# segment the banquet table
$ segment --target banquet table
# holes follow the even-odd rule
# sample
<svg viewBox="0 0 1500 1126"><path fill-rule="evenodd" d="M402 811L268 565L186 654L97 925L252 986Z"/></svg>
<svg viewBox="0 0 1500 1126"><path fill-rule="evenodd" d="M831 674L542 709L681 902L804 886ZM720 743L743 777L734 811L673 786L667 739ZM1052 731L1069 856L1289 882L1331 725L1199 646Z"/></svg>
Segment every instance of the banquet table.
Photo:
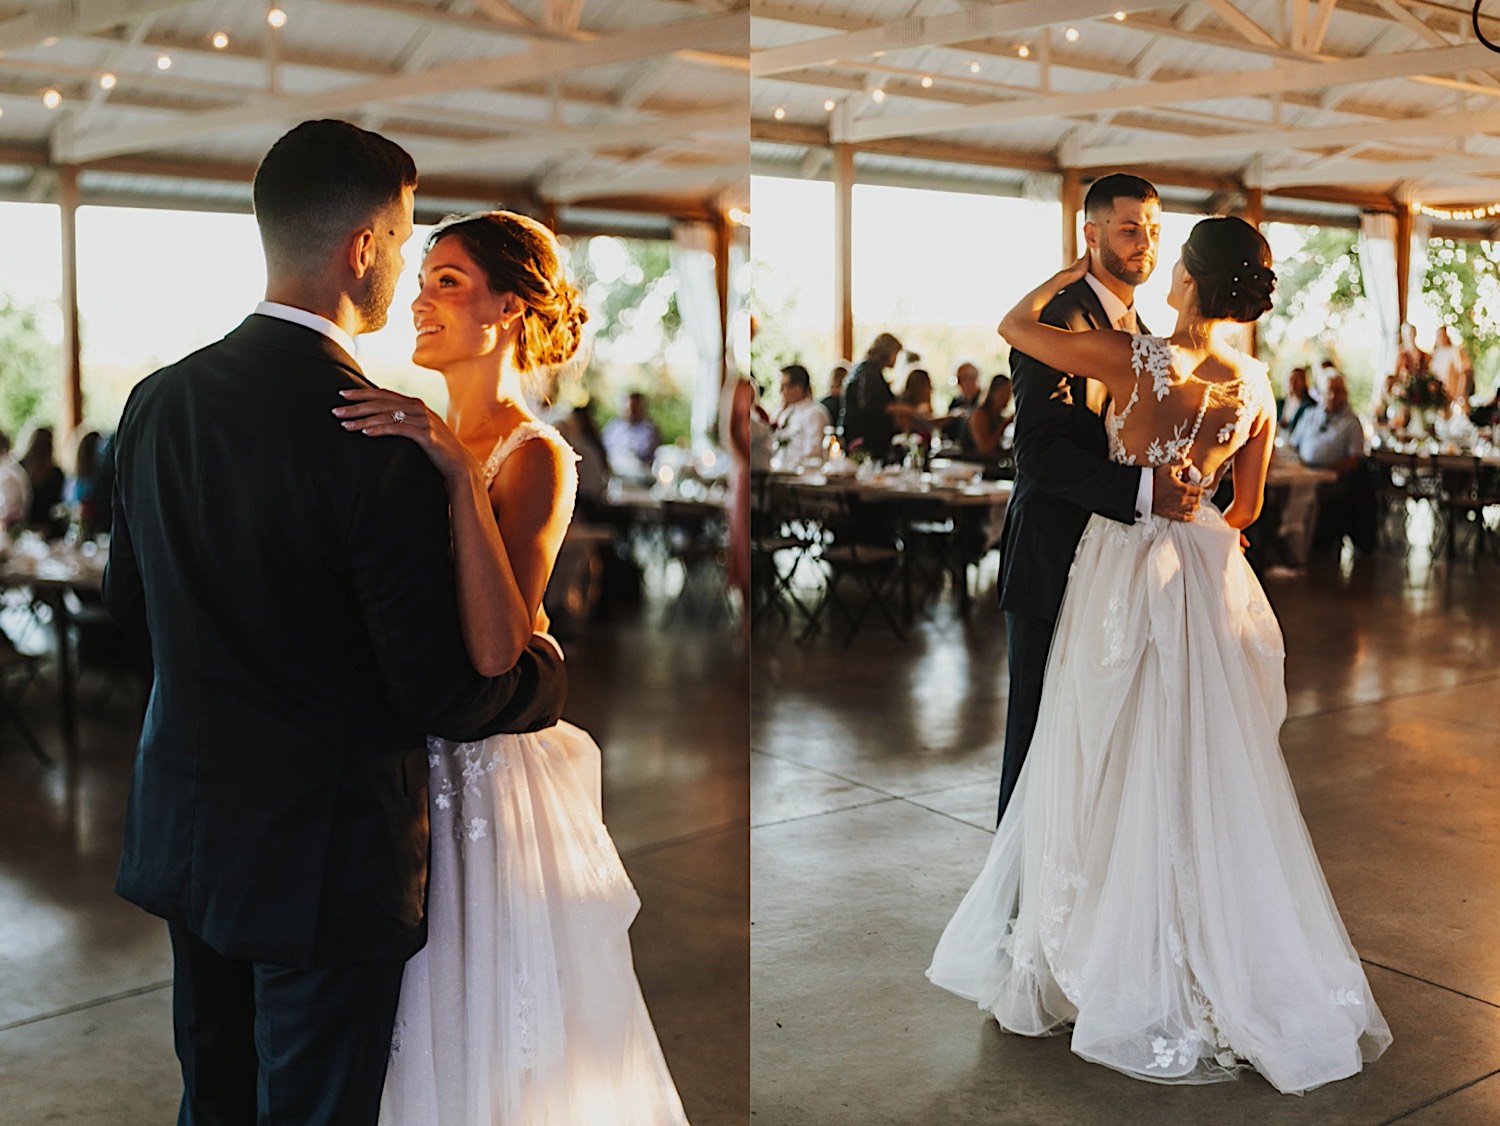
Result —
<svg viewBox="0 0 1500 1126"><path fill-rule="evenodd" d="M48 607L55 636L60 717L64 738L71 745L76 737L75 683L76 669L69 628L72 618L67 605L68 592L100 595L108 552L107 545L92 542L78 545L24 538L0 555L0 590L27 589L35 601Z"/></svg>
<svg viewBox="0 0 1500 1126"><path fill-rule="evenodd" d="M951 527L949 533L932 537L942 548L942 567L951 577L961 613L967 614L971 606L966 570L976 551L980 556L998 541L1003 517L1013 489L1013 481L986 481L941 474L896 470L871 475L773 472L768 475L767 500L773 509L788 505L794 510L799 497L836 496L881 516L900 533L904 611L909 621L912 613L911 558L907 550L921 528Z"/></svg>

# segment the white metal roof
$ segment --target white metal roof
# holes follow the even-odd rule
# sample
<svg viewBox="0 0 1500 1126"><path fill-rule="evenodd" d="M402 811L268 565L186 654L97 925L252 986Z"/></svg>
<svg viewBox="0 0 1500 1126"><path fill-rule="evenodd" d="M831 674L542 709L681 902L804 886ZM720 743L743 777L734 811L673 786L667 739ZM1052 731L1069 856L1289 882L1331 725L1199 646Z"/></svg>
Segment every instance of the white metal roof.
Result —
<svg viewBox="0 0 1500 1126"><path fill-rule="evenodd" d="M834 141L858 145L857 169L893 177L903 160L914 177L934 158L970 166L957 178L1005 189L1005 177L985 166L1088 171L1136 165L1211 193L1234 187L1311 198L1489 204L1500 198L1500 56L1474 39L1470 0L1196 0L1166 4L1147 0L757 0L751 12L753 159L756 170L820 176L819 150ZM1489 38L1500 39L1500 8L1484 20Z"/></svg>
<svg viewBox="0 0 1500 1126"><path fill-rule="evenodd" d="M0 7L0 197L46 198L57 165L78 165L82 199L202 207L248 207L250 174L261 155L291 124L314 117L342 117L380 131L411 150L424 176L418 205L430 210L503 201L583 209L590 223L640 207L711 209L745 201L749 0L276 0L286 22L273 28L264 0L45 0ZM53 109L42 100L50 89L61 98Z"/></svg>

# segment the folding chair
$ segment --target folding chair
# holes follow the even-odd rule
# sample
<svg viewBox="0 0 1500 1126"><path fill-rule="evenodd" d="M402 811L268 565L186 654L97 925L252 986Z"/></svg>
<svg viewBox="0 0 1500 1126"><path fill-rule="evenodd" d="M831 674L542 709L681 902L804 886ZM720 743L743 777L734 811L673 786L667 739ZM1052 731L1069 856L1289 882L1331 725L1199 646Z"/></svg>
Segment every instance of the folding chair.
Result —
<svg viewBox="0 0 1500 1126"><path fill-rule="evenodd" d="M830 603L849 625L842 644L847 647L873 608L877 609L897 638L905 640L905 629L892 611L889 597L902 573L902 553L889 523L870 507L850 500L840 491L832 488L827 493L808 491L801 500L803 515L817 526L817 541L813 556L825 572L823 588L799 640L806 641L818 627ZM856 611L839 593L843 580L852 579L864 596Z"/></svg>

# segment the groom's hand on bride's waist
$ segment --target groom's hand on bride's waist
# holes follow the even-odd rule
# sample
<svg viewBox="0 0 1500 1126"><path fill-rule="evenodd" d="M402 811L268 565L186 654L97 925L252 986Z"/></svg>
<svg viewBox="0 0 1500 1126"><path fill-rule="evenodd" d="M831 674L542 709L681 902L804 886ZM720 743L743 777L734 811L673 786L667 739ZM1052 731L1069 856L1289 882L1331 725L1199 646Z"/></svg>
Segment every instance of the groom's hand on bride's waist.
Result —
<svg viewBox="0 0 1500 1126"><path fill-rule="evenodd" d="M1153 471L1152 513L1166 519L1189 523L1194 517L1203 498L1203 487L1184 478L1185 467L1182 463L1157 466Z"/></svg>

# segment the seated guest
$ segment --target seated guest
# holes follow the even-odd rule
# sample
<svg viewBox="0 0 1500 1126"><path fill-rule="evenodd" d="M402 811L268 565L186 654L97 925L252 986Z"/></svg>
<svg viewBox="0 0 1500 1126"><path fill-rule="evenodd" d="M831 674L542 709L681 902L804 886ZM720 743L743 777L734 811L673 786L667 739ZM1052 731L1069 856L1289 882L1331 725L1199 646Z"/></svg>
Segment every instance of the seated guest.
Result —
<svg viewBox="0 0 1500 1126"><path fill-rule="evenodd" d="M838 360L830 371L830 391L820 402L836 431L842 435L843 397L843 390L850 371L850 364L844 360Z"/></svg>
<svg viewBox="0 0 1500 1126"><path fill-rule="evenodd" d="M1319 404L1305 414L1289 439L1304 464L1315 468L1330 469L1338 475L1338 481L1320 487L1318 520L1313 543L1314 550L1332 548L1347 534L1359 551L1374 551L1376 535L1375 486L1367 467L1368 440L1363 421L1349 408L1347 386L1342 374L1328 377Z"/></svg>
<svg viewBox="0 0 1500 1126"><path fill-rule="evenodd" d="M967 417L961 440L963 453L991 458L998 457L1009 445L1014 414L1011 410L1012 394L1011 380L1005 374L998 374L992 380L980 405Z"/></svg>
<svg viewBox="0 0 1500 1126"><path fill-rule="evenodd" d="M895 421L890 409L894 404L895 398L884 372L893 366L902 349L901 341L889 333L881 333L871 344L865 356L856 366L850 376L844 392L843 423L846 448L853 450L857 443L875 461L883 461L889 456L890 440L895 431Z"/></svg>
<svg viewBox="0 0 1500 1126"><path fill-rule="evenodd" d="M821 404L812 398L809 373L803 365L791 364L781 369L780 391L784 405L775 422L775 433L778 444L783 446L790 465L798 465L806 459L822 459L824 432L831 424L828 413Z"/></svg>
<svg viewBox="0 0 1500 1126"><path fill-rule="evenodd" d="M902 390L891 409L899 429L904 432L930 435L934 427L932 404L933 385L930 375L924 368L913 368L908 374Z"/></svg>
<svg viewBox="0 0 1500 1126"><path fill-rule="evenodd" d="M953 381L958 391L948 405L946 419L941 425L942 432L950 441L961 442L968 415L980 404L980 375L978 367L971 361L963 360L955 367Z"/></svg>
<svg viewBox="0 0 1500 1126"><path fill-rule="evenodd" d="M1288 375L1287 384L1287 393L1278 405L1278 415L1281 429L1289 433L1293 430L1306 412L1315 405L1316 401L1309 388L1307 366L1295 366Z"/></svg>
<svg viewBox="0 0 1500 1126"><path fill-rule="evenodd" d="M65 478L63 471L55 459L53 431L48 427L37 427L31 434L26 450L19 460L27 475L31 486L31 500L26 523L40 530L50 538L62 537L67 527L67 518L54 516L53 512L63 501Z"/></svg>
<svg viewBox="0 0 1500 1126"><path fill-rule="evenodd" d="M619 473L640 473L643 469L649 472L656 450L661 443L659 429L648 415L645 395L639 391L628 394L624 413L608 422L603 429L602 438L612 469Z"/></svg>
<svg viewBox="0 0 1500 1126"><path fill-rule="evenodd" d="M0 431L0 533L8 532L12 528L25 522L29 514L31 499L31 485L25 470L12 455L11 441L8 435Z"/></svg>
<svg viewBox="0 0 1500 1126"><path fill-rule="evenodd" d="M578 483L576 501L578 515L586 523L610 522L616 519L608 502L610 472L607 451L592 412L592 402L585 402L573 407L556 420L556 427L577 455Z"/></svg>

